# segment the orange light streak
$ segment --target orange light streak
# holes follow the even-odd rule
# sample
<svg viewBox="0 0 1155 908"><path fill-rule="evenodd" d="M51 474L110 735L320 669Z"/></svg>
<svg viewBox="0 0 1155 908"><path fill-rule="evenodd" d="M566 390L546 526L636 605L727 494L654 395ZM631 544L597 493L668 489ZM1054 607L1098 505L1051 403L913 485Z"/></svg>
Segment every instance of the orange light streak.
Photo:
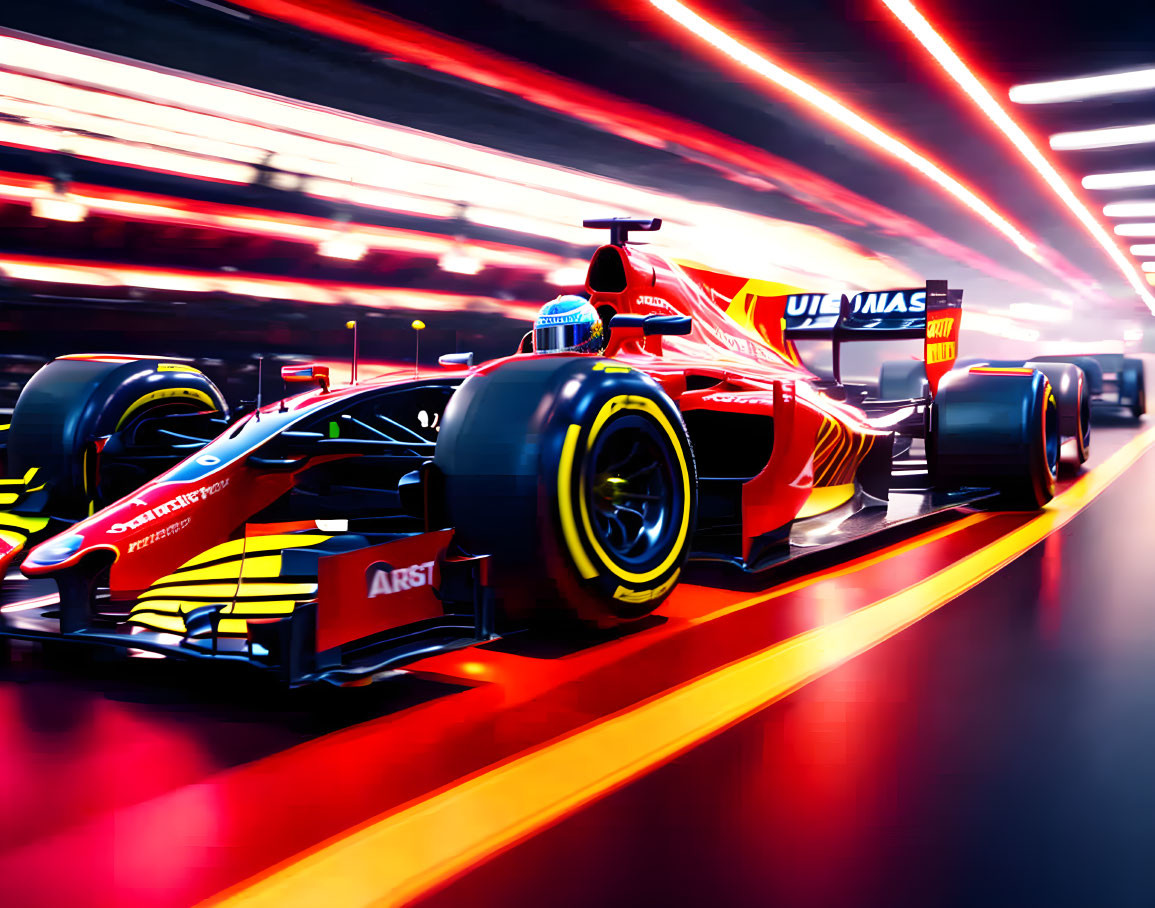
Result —
<svg viewBox="0 0 1155 908"><path fill-rule="evenodd" d="M1075 193L1045 155L1011 116L1005 110L952 47L909 0L881 0L887 7L923 46L938 65L942 67L1022 155L1115 263L1123 275L1150 309L1155 313L1155 297L1146 288L1138 271L1097 218Z"/></svg>
<svg viewBox="0 0 1155 908"><path fill-rule="evenodd" d="M651 4L695 36L768 81L786 90L808 105L929 179L1009 239L1017 248L1034 261L1045 264L1036 244L1018 227L974 191L918 150L807 80L789 71L742 43L677 0L650 0Z"/></svg>

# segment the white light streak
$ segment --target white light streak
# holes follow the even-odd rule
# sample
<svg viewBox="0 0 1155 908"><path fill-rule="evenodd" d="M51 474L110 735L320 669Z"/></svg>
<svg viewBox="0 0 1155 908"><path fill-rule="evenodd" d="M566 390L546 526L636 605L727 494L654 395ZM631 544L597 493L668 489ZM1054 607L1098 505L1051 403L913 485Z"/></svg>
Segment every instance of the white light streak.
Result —
<svg viewBox="0 0 1155 908"><path fill-rule="evenodd" d="M1088 189L1105 190L1151 186L1155 185L1155 170L1144 170L1142 171L1135 171L1095 174L1086 176L1082 179L1082 186Z"/></svg>
<svg viewBox="0 0 1155 908"><path fill-rule="evenodd" d="M1060 133L1050 136L1050 146L1056 150L1081 150L1107 148L1155 142L1155 124L1113 127Z"/></svg>
<svg viewBox="0 0 1155 908"><path fill-rule="evenodd" d="M1147 90L1155 90L1155 69L1144 69L1130 72L1019 85L1011 88L1009 95L1012 102L1022 104L1037 104L1063 102Z"/></svg>
<svg viewBox="0 0 1155 908"><path fill-rule="evenodd" d="M1136 222L1116 225L1114 230L1117 235L1124 236L1149 237L1155 237L1155 222Z"/></svg>
<svg viewBox="0 0 1155 908"><path fill-rule="evenodd" d="M1138 217L1155 216L1155 201L1124 201L1107 204L1103 210L1105 216L1112 217Z"/></svg>

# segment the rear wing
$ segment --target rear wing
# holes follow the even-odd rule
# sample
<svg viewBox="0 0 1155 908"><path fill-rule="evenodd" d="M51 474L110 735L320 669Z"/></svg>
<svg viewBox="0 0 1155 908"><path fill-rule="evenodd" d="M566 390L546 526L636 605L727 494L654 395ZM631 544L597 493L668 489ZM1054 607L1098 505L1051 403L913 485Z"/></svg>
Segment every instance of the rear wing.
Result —
<svg viewBox="0 0 1155 908"><path fill-rule="evenodd" d="M830 340L833 345L833 378L841 383L840 348L844 342L924 339L924 358L932 396L936 392L939 381L952 367L957 356L963 290L949 288L945 280L931 280L922 288L859 292L852 297L817 294L797 294L786 297L784 332L786 340Z"/></svg>

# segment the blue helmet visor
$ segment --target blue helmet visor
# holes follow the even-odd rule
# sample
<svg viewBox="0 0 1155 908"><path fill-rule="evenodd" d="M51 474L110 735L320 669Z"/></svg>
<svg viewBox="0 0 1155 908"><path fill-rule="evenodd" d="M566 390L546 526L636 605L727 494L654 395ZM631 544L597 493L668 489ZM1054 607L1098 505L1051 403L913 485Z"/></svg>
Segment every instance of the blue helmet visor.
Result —
<svg viewBox="0 0 1155 908"><path fill-rule="evenodd" d="M534 352L586 351L596 332L587 322L540 326L534 329Z"/></svg>

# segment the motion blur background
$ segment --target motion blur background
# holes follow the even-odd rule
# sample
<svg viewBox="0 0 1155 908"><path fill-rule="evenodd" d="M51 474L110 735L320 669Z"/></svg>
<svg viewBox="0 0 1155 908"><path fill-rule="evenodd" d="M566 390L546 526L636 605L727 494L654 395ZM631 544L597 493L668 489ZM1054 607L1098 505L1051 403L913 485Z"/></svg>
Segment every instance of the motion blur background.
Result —
<svg viewBox="0 0 1155 908"><path fill-rule="evenodd" d="M357 4L348 0L7 0L0 13L0 408L10 407L23 380L49 357L75 351L138 352L197 358L236 401L256 393L255 364L304 359L331 363L338 378L352 348L346 320L357 319L365 373L414 363L414 318L423 320L420 359L431 366L442 352L473 350L481 359L512 352L541 302L582 285L589 254L602 237L579 226L583 217L661 216L666 226L650 239L679 259L820 292L914 286L936 277L965 289L962 355L1155 351L1149 329L1155 262L1155 98L1149 4L1052 2L1044 6L980 0L785 0L778 2L643 0L382 0ZM1114 73L1133 74L1051 91L1011 87ZM865 378L893 351L871 350L850 364Z"/></svg>

